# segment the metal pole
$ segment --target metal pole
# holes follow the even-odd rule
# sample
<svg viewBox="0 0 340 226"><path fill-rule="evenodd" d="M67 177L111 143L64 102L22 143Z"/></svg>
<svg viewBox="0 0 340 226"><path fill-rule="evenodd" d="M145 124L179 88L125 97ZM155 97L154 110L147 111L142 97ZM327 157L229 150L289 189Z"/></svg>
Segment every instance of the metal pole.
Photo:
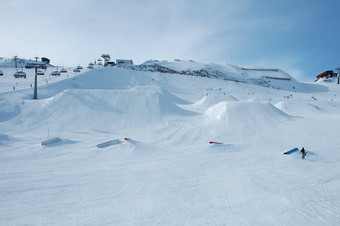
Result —
<svg viewBox="0 0 340 226"><path fill-rule="evenodd" d="M340 71L340 67L338 67L337 69L336 67L337 73L338 71L337 76L337 84L339 84Z"/></svg>
<svg viewBox="0 0 340 226"><path fill-rule="evenodd" d="M17 68L17 56L15 54L14 58L15 62L15 68Z"/></svg>
<svg viewBox="0 0 340 226"><path fill-rule="evenodd" d="M37 101L37 67L35 67L35 75L34 88L34 92L33 99L36 99Z"/></svg>

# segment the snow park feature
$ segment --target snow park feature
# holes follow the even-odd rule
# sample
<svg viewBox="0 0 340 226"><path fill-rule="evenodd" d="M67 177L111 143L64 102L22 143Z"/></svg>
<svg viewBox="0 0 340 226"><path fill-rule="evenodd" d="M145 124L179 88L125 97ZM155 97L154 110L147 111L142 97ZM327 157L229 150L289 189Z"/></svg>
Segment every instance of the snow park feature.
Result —
<svg viewBox="0 0 340 226"><path fill-rule="evenodd" d="M288 151L284 152L285 155L289 155L295 152L298 152L300 150L298 148L294 148Z"/></svg>
<svg viewBox="0 0 340 226"><path fill-rule="evenodd" d="M108 142L101 143L95 146L97 146L97 148L104 148L114 145L121 144L122 142L118 139L113 139L115 140L106 141Z"/></svg>
<svg viewBox="0 0 340 226"><path fill-rule="evenodd" d="M41 142L41 145L45 145L45 146L55 143L62 141L63 140L58 137L54 137L56 138L52 138Z"/></svg>
<svg viewBox="0 0 340 226"><path fill-rule="evenodd" d="M340 193L340 148L338 138L340 123L340 86L331 82L303 83L281 70L243 70L242 68L253 69L257 67L240 67L228 64L207 64L190 61L160 61L152 60L139 65L126 64L119 67L102 67L95 65L93 70L84 69L67 77L67 72L57 76L49 76L56 68L48 67L44 75L38 77L39 100L32 100L32 89L30 85L34 79L34 70L27 71L27 79L16 79L12 76L16 70L14 66L0 67L4 74L0 79L0 225L219 225L340 225ZM283 152L302 146L308 147L306 158L302 161L298 152L283 156ZM53 131L53 137L63 138L58 142L41 146L47 131ZM209 140L224 144L208 144ZM111 141L114 145L104 145Z"/></svg>
<svg viewBox="0 0 340 226"><path fill-rule="evenodd" d="M210 141L209 144L224 144L220 142Z"/></svg>

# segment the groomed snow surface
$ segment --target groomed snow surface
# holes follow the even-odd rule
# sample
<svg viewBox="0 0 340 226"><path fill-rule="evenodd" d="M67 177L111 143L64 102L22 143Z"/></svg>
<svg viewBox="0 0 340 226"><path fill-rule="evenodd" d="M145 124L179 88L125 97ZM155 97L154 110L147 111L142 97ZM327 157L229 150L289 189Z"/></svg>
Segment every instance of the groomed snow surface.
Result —
<svg viewBox="0 0 340 226"><path fill-rule="evenodd" d="M28 80L0 77L0 219L0 225L340 225L340 147L339 142L340 114L340 86L333 83L306 84L295 81L275 81L276 86L281 84L286 89L274 89L256 85L203 77L131 70L124 68L97 68L84 73L56 78L47 84L43 82L48 76L42 77L38 89L38 100L32 100L33 88L27 87L13 91L12 84L28 84ZM303 161L298 151L287 156L282 153L296 147L305 147L307 155ZM178 65L167 63L169 67L190 69L191 63ZM193 64L194 69L200 68L200 64ZM209 144L211 140L222 144Z"/></svg>

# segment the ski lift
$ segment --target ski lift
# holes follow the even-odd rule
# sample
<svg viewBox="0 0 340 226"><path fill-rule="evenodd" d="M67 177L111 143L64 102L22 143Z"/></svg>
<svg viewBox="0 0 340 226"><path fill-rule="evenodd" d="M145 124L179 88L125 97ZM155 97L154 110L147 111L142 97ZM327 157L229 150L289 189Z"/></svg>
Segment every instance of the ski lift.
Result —
<svg viewBox="0 0 340 226"><path fill-rule="evenodd" d="M40 70L38 70L37 73L37 75L45 75L44 71Z"/></svg>
<svg viewBox="0 0 340 226"><path fill-rule="evenodd" d="M72 71L74 72L80 72L80 69L77 68Z"/></svg>
<svg viewBox="0 0 340 226"><path fill-rule="evenodd" d="M55 71L50 74L53 76L60 76L60 72L59 71Z"/></svg>
<svg viewBox="0 0 340 226"><path fill-rule="evenodd" d="M2 71L0 69L0 76L3 76L4 75Z"/></svg>
<svg viewBox="0 0 340 226"><path fill-rule="evenodd" d="M64 69L61 69L60 73L67 73L67 70L63 68Z"/></svg>
<svg viewBox="0 0 340 226"><path fill-rule="evenodd" d="M14 75L15 78L26 78L26 73L22 71L17 71Z"/></svg>
<svg viewBox="0 0 340 226"><path fill-rule="evenodd" d="M80 70L84 68L81 66L77 66L77 70L78 69Z"/></svg>
<svg viewBox="0 0 340 226"><path fill-rule="evenodd" d="M107 66L112 67L116 66L116 64L114 62L110 61L108 61L107 64Z"/></svg>

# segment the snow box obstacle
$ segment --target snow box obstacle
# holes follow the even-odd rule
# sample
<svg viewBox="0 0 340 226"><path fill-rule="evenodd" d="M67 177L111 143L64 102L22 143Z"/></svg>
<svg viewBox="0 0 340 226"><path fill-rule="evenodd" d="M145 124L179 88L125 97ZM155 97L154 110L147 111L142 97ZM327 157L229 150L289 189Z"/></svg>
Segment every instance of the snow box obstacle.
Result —
<svg viewBox="0 0 340 226"><path fill-rule="evenodd" d="M41 142L42 147L43 146L46 146L57 143L62 141L62 139L58 137L54 137L56 138L49 139Z"/></svg>
<svg viewBox="0 0 340 226"><path fill-rule="evenodd" d="M102 143L98 144L97 147L98 148L104 148L114 145L120 144L123 142L118 139L114 139L116 140L112 140Z"/></svg>
<svg viewBox="0 0 340 226"><path fill-rule="evenodd" d="M298 148L294 148L288 151L284 152L285 155L289 155L295 152L299 151L299 149Z"/></svg>
<svg viewBox="0 0 340 226"><path fill-rule="evenodd" d="M209 144L214 144L219 145L224 143L212 141L209 141Z"/></svg>

